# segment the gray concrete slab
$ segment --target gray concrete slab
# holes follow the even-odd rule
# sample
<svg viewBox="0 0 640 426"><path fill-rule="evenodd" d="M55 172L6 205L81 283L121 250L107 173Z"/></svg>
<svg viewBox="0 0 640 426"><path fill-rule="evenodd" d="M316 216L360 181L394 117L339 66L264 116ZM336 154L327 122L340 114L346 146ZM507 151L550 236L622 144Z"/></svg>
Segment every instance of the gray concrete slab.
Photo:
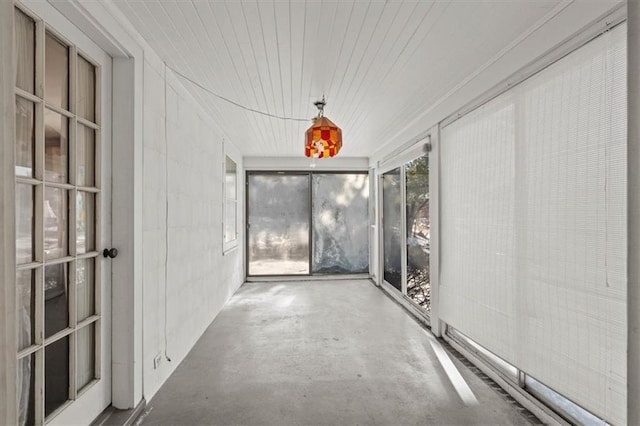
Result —
<svg viewBox="0 0 640 426"><path fill-rule="evenodd" d="M452 355L448 356L479 403L465 403L454 387L451 377L434 352L432 344L436 339L402 308L367 280L249 283L240 288L179 367L149 403L143 425L464 425L535 424L539 421L513 400Z"/></svg>

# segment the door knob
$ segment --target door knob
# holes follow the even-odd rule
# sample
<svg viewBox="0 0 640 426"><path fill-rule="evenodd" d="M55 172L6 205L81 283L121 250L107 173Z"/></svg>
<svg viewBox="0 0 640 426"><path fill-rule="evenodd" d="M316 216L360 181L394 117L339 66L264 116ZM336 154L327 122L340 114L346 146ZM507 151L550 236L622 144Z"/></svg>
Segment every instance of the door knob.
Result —
<svg viewBox="0 0 640 426"><path fill-rule="evenodd" d="M114 258L118 255L118 250L115 248L107 249L106 247L103 251L103 255L106 259L108 257L113 259Z"/></svg>

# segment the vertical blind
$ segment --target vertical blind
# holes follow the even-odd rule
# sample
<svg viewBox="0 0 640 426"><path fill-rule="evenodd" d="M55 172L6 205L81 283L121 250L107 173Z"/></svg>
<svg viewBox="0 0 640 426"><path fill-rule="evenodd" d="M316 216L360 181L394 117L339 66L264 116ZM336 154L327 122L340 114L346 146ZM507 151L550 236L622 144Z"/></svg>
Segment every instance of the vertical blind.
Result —
<svg viewBox="0 0 640 426"><path fill-rule="evenodd" d="M546 385L612 424L625 424L626 415L626 26L622 23L517 86L441 129L441 316L444 321Z"/></svg>

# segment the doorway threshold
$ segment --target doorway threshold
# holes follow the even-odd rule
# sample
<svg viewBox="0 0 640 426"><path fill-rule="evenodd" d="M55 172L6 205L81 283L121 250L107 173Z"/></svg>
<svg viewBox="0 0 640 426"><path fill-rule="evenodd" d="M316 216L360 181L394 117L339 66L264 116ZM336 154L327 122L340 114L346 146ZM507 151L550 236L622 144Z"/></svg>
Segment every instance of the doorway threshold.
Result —
<svg viewBox="0 0 640 426"><path fill-rule="evenodd" d="M315 281L328 281L343 280L364 279L368 279L370 278L369 274L343 274L339 275L293 275L271 276L251 276L246 278L245 282L286 282Z"/></svg>

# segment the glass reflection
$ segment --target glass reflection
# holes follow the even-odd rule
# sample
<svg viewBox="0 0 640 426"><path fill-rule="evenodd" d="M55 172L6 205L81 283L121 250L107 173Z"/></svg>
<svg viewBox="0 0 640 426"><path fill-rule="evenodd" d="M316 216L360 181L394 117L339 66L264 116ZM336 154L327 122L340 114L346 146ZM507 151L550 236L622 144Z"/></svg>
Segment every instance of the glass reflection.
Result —
<svg viewBox="0 0 640 426"><path fill-rule="evenodd" d="M51 104L68 110L69 76L69 49L52 35L46 32L45 47L45 100Z"/></svg>
<svg viewBox="0 0 640 426"><path fill-rule="evenodd" d="M225 230L224 228L225 236L225 242L227 242L235 240L237 235L236 224L236 219L237 215L236 208L236 201L228 201L225 207Z"/></svg>
<svg viewBox="0 0 640 426"><path fill-rule="evenodd" d="M34 260L34 198L35 190L33 186L26 184L16 184L15 188L16 196L16 264L22 264L29 263Z"/></svg>
<svg viewBox="0 0 640 426"><path fill-rule="evenodd" d="M81 321L91 316L95 313L95 292L94 259L81 259L76 262L76 280L77 320Z"/></svg>
<svg viewBox="0 0 640 426"><path fill-rule="evenodd" d="M249 224L248 234L249 242L249 275L296 275L309 273L309 177L305 175L253 175L249 176L248 196L249 214L248 220Z"/></svg>
<svg viewBox="0 0 640 426"><path fill-rule="evenodd" d="M76 180L78 186L93 187L95 183L94 177L95 173L95 130L79 124L77 126L77 154L76 159L77 163Z"/></svg>
<svg viewBox="0 0 640 426"><path fill-rule="evenodd" d="M406 164L405 168L406 182L407 263L407 296L424 309L430 310L430 279L429 268L430 246L429 197L429 179L428 156L426 155Z"/></svg>
<svg viewBox="0 0 640 426"><path fill-rule="evenodd" d="M17 271L16 278L17 303L18 339L18 349L19 351L28 347L34 343L35 329L35 274L33 270Z"/></svg>
<svg viewBox="0 0 640 426"><path fill-rule="evenodd" d="M33 177L33 164L35 141L35 134L34 130L35 124L35 105L31 102L16 96L15 115L15 170L16 176L27 177Z"/></svg>
<svg viewBox="0 0 640 426"><path fill-rule="evenodd" d="M402 271L401 252L402 230L402 197L401 193L400 170L401 169L397 168L383 175L383 241L384 263L384 279L398 290L402 291Z"/></svg>
<svg viewBox="0 0 640 426"><path fill-rule="evenodd" d="M80 390L95 378L95 331L94 329L95 323L93 323L84 327L77 332L77 388Z"/></svg>
<svg viewBox="0 0 640 426"><path fill-rule="evenodd" d="M60 188L45 187L44 214L44 238L45 260L54 259L63 257L68 255L68 192Z"/></svg>
<svg viewBox="0 0 640 426"><path fill-rule="evenodd" d="M47 416L65 403L69 398L69 336L67 336L49 345L45 349L45 416Z"/></svg>
<svg viewBox="0 0 640 426"><path fill-rule="evenodd" d="M68 175L68 118L45 108L44 120L45 122L45 180L51 182L66 183Z"/></svg>
<svg viewBox="0 0 640 426"><path fill-rule="evenodd" d="M313 198L312 220L313 226L313 262L312 267L313 273L325 274L362 273L368 272L369 266L369 227L368 214L369 180L367 174L312 174Z"/></svg>
<svg viewBox="0 0 640 426"><path fill-rule="evenodd" d="M95 194L79 191L77 193L76 218L76 248L78 255L95 249Z"/></svg>
<svg viewBox="0 0 640 426"><path fill-rule="evenodd" d="M225 158L225 192L226 202L224 224L225 222L224 237L224 241L227 242L235 240L237 236L237 228L236 224L237 214L236 208L237 198L237 176L236 163L227 156Z"/></svg>
<svg viewBox="0 0 640 426"><path fill-rule="evenodd" d="M96 78L95 73L95 67L89 62L81 56L77 56L77 83L76 104L77 114L81 117L93 122L95 121L95 82Z"/></svg>
<svg viewBox="0 0 640 426"><path fill-rule="evenodd" d="M56 264L45 266L45 337L49 337L62 330L68 327L69 321L68 296L68 264Z"/></svg>

